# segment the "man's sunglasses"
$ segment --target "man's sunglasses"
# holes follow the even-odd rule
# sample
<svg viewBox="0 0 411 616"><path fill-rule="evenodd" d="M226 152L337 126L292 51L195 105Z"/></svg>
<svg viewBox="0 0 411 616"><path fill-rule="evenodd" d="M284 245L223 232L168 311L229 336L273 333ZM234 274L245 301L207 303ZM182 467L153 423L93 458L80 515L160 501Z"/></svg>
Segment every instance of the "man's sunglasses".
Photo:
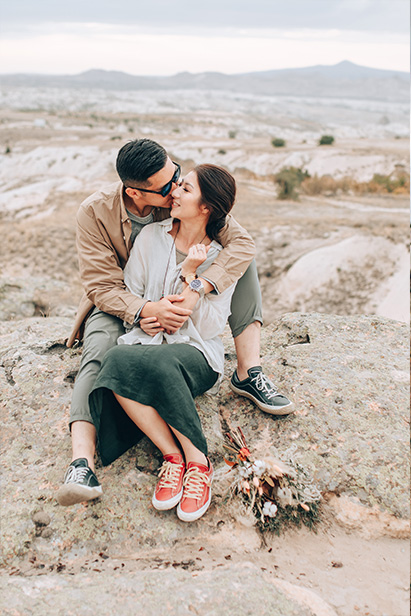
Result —
<svg viewBox="0 0 411 616"><path fill-rule="evenodd" d="M163 186L160 191L155 191L142 188L138 187L128 186L130 188L143 192L162 195L160 196L165 197L170 193L173 183L177 183L179 179L181 172L181 168L179 164L173 161L172 161L176 168L173 176L169 182Z"/></svg>

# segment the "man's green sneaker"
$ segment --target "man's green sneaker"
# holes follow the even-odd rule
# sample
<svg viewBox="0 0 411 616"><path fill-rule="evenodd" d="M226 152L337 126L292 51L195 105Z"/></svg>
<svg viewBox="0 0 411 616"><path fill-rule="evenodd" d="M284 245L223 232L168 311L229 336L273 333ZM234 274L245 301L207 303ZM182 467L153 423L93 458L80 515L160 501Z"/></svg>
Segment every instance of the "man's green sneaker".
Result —
<svg viewBox="0 0 411 616"><path fill-rule="evenodd" d="M238 378L236 370L231 378L230 387L232 391L251 400L263 411L275 415L287 415L293 411L289 408L293 403L284 395L279 393L275 386L263 372L261 366L255 366L248 370L248 378L241 381Z"/></svg>
<svg viewBox="0 0 411 616"><path fill-rule="evenodd" d="M80 458L72 461L65 474L63 485L59 489L57 493L57 499L60 505L67 506L86 501L96 498L102 495L102 488L98 481L94 472L90 469L86 458Z"/></svg>

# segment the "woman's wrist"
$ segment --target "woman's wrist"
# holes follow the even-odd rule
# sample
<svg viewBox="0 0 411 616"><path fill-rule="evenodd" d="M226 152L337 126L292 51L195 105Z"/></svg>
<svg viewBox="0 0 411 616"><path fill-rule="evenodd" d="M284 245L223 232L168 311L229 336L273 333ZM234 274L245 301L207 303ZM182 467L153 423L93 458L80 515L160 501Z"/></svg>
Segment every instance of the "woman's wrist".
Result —
<svg viewBox="0 0 411 616"><path fill-rule="evenodd" d="M188 284L193 280L197 278L197 274L194 272L186 272L182 270L181 269L180 276L180 280L183 282Z"/></svg>

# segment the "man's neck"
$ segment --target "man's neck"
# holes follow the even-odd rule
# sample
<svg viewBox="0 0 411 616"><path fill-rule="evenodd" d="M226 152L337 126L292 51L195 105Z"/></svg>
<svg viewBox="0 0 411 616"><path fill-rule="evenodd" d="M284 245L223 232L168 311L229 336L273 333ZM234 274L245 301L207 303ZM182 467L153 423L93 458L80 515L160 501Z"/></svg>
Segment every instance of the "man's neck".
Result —
<svg viewBox="0 0 411 616"><path fill-rule="evenodd" d="M125 206L128 211L136 216L144 218L150 214L154 208L150 205L146 205L142 204L137 206L133 199L128 196L124 191L123 196Z"/></svg>

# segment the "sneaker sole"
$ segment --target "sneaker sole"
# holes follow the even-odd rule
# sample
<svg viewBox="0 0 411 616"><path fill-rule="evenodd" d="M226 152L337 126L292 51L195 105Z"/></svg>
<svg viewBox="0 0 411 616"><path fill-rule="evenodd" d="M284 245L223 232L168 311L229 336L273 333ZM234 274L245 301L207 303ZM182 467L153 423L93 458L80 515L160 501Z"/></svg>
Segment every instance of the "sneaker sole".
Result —
<svg viewBox="0 0 411 616"><path fill-rule="evenodd" d="M160 511L164 511L169 510L175 507L180 501L182 497L183 493L183 489L182 488L181 492L174 497L166 501L157 500L154 495L152 499L152 504L155 509Z"/></svg>
<svg viewBox="0 0 411 616"><path fill-rule="evenodd" d="M195 521L204 515L208 508L211 502L211 489L209 498L205 505L198 510L194 512L184 512L179 505L177 509L177 515L180 520L186 522L190 522Z"/></svg>
<svg viewBox="0 0 411 616"><path fill-rule="evenodd" d="M284 410L293 404L290 400L288 404L279 407L275 407L268 405L264 404L251 394L242 390L238 388L230 382L230 389L234 392L253 401L257 406L261 410L270 414L277 415L287 415L295 411L293 410Z"/></svg>
<svg viewBox="0 0 411 616"><path fill-rule="evenodd" d="M73 484L65 484L59 488L56 497L59 504L63 506L68 506L87 501L100 497L102 494L102 486L90 487Z"/></svg>

